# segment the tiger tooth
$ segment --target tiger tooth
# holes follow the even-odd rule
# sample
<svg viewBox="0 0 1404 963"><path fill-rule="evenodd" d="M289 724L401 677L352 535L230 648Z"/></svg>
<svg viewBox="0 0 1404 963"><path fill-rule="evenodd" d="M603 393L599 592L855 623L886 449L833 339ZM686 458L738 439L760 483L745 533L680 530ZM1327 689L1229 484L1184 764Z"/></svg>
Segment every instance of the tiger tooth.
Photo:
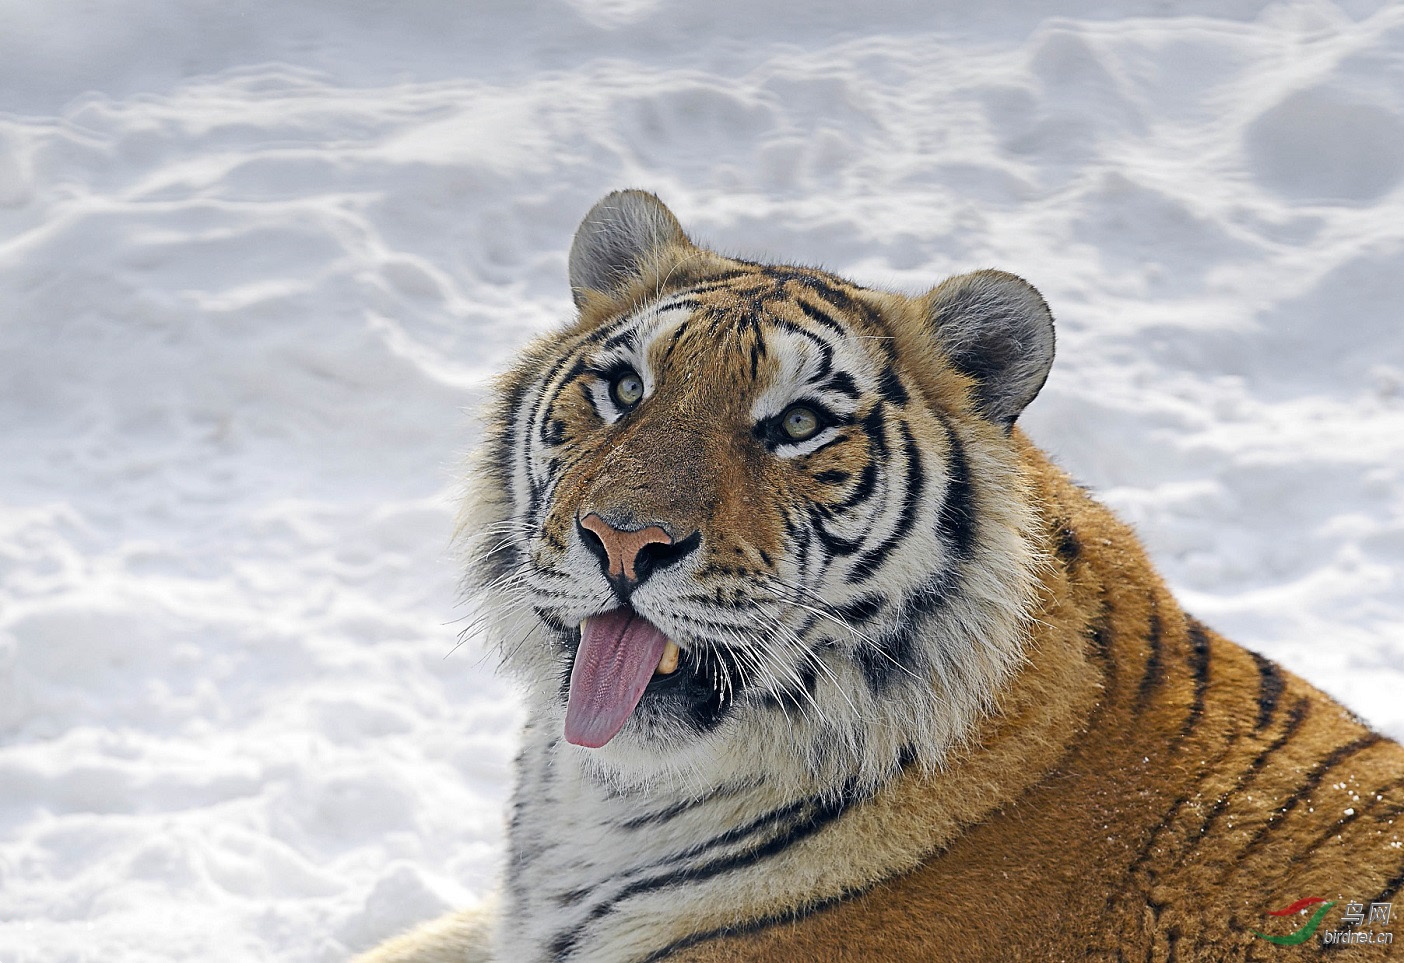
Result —
<svg viewBox="0 0 1404 963"><path fill-rule="evenodd" d="M673 640L668 639L658 665L656 672L661 675L671 674L677 669L680 655L680 648Z"/></svg>

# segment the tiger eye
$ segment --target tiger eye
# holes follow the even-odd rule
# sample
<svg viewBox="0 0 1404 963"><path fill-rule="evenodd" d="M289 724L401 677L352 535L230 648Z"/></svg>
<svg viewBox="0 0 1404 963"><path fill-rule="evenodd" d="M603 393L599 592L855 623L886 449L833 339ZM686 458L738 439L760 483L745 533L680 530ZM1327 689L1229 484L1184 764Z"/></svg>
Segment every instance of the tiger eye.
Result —
<svg viewBox="0 0 1404 963"><path fill-rule="evenodd" d="M639 402L644 392L644 386L640 376L632 370L627 370L616 377L611 386L611 394L616 403L625 408L631 408Z"/></svg>
<svg viewBox="0 0 1404 963"><path fill-rule="evenodd" d="M788 438L793 441L804 441L816 435L821 427L819 417L812 409L802 406L792 406L783 413L781 420L782 428Z"/></svg>

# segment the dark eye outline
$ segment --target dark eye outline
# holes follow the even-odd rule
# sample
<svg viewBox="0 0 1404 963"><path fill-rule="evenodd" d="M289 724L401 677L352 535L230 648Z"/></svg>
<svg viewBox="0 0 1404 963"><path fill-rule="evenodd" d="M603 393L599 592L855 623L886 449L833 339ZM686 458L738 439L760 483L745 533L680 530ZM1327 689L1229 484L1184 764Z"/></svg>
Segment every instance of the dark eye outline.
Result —
<svg viewBox="0 0 1404 963"><path fill-rule="evenodd" d="M618 406L621 411L629 411L636 407L643 399L645 388L642 376L631 367L623 366L610 374L608 394L612 402ZM634 378L638 383L638 396L632 401L625 401L620 394L620 386L628 378Z"/></svg>
<svg viewBox="0 0 1404 963"><path fill-rule="evenodd" d="M756 435L772 449L785 445L796 445L812 440L828 428L844 423L847 419L840 418L825 406L813 400L801 399L788 405L780 414L766 418L756 424L754 431ZM792 437L785 427L785 422L791 413L799 409L807 410L815 416L815 430L802 438Z"/></svg>

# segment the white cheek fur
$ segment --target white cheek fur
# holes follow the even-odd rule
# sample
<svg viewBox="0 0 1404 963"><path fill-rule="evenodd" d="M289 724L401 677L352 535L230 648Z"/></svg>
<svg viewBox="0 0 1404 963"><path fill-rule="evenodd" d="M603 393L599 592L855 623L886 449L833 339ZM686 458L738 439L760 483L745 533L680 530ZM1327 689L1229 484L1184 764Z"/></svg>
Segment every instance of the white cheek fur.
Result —
<svg viewBox="0 0 1404 963"><path fill-rule="evenodd" d="M614 402L610 392L610 383L603 378L597 378L587 386L587 393L597 415L608 424L612 424L620 418L623 413ZM645 389L644 400L649 396L649 382L645 377Z"/></svg>

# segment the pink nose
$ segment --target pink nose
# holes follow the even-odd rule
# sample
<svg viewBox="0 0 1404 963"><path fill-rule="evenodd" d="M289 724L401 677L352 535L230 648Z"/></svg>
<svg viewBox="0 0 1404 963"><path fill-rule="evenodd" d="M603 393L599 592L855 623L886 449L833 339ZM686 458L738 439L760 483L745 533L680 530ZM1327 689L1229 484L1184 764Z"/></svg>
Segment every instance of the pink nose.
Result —
<svg viewBox="0 0 1404 963"><path fill-rule="evenodd" d="M672 537L659 526L650 526L634 531L625 531L614 528L597 514L591 513L580 521L580 526L598 538L604 549L608 563L608 575L612 578L623 578L631 583L638 581L636 562L641 551L647 546L655 544L670 546L674 543Z"/></svg>

